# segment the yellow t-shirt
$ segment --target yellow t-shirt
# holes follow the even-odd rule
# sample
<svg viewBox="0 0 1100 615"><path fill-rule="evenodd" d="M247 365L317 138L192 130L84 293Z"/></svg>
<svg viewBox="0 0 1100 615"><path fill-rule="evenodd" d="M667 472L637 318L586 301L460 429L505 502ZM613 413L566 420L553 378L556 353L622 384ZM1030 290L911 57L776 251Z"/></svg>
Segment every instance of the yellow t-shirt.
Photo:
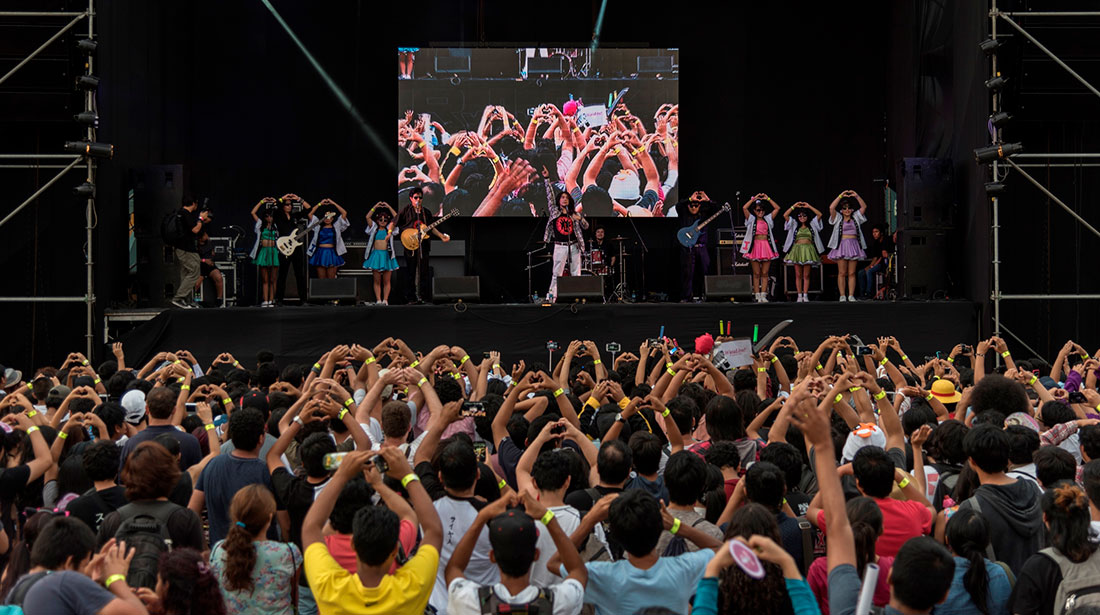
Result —
<svg viewBox="0 0 1100 615"><path fill-rule="evenodd" d="M401 614L418 615L423 613L433 589L439 563L439 553L433 546L422 544L416 554L394 574L386 576L378 586L373 588L364 587L357 575L350 573L336 562L323 543L318 542L308 546L304 556L305 574L321 614Z"/></svg>

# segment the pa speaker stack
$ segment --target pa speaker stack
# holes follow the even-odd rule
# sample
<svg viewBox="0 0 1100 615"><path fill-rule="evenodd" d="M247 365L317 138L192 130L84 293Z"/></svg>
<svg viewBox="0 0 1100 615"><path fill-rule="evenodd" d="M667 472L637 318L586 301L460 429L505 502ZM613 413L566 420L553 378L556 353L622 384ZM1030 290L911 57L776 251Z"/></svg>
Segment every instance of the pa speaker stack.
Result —
<svg viewBox="0 0 1100 615"><path fill-rule="evenodd" d="M900 287L899 296L912 299L930 299L946 291L948 284L948 236L954 225L955 213L954 168L951 160L927 158L906 158L902 160L901 178L901 192L897 214L897 263ZM865 229L865 234L869 238L870 229Z"/></svg>

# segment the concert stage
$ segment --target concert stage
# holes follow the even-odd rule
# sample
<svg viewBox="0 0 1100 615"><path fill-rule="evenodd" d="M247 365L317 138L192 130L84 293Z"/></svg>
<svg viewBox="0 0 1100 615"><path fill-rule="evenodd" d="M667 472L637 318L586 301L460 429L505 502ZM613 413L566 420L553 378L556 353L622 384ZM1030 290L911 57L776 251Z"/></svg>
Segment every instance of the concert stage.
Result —
<svg viewBox="0 0 1100 615"><path fill-rule="evenodd" d="M794 303L608 304L507 305L331 306L166 310L122 337L129 365L141 365L158 351L188 349L205 364L220 352L232 352L244 366L253 366L257 350L272 350L281 366L290 363L311 363L337 343L372 345L388 335L402 338L414 349L426 351L438 343L462 345L475 359L488 350L500 350L506 365L519 359L547 361L546 341L555 340L563 346L571 339L592 339L602 348L608 342L620 342L624 351L636 352L642 339L656 337L663 325L665 334L690 348L695 337L703 332L718 333L718 320L730 320L734 336L751 337L754 325L759 325L761 337L776 324L788 318L793 321L784 332L809 349L826 335L852 333L869 343L881 335L896 335L914 362L961 342L977 341L979 306L969 301L869 302L850 303L818 302L803 304Z"/></svg>

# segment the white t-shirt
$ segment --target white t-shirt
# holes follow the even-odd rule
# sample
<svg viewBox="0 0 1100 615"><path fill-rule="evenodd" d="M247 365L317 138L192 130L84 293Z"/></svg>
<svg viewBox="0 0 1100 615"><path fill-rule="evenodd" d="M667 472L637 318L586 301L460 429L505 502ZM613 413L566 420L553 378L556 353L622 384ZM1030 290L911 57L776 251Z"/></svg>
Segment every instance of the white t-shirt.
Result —
<svg viewBox="0 0 1100 615"><path fill-rule="evenodd" d="M407 458L411 463L420 445L427 434L427 432L423 432L410 443L403 444L398 447L405 453ZM382 440L377 440L368 433L372 442L371 450L374 451L380 450L381 446Z"/></svg>
<svg viewBox="0 0 1100 615"><path fill-rule="evenodd" d="M436 581L429 602L436 610L439 615L447 615L448 593L444 573L447 564L455 548L477 517L477 510L467 501L444 496L433 503L441 522L443 530L443 541L439 551L440 555ZM490 585L500 581L499 570L489 559L490 545L488 528L484 527L479 537L467 566L464 571L464 576L476 585Z"/></svg>
<svg viewBox="0 0 1100 615"><path fill-rule="evenodd" d="M541 587L547 587L562 582L562 577L547 570L547 564L557 549L547 528L538 523L537 528L539 532L536 545L539 550L539 557L532 565L530 576L530 582L534 585ZM553 512L560 527L567 537L571 535L579 525L581 518L579 511L573 507L568 505L548 507Z"/></svg>
<svg viewBox="0 0 1100 615"><path fill-rule="evenodd" d="M481 609L478 592L481 586L467 579L459 577L453 580L449 589L448 612L452 615L480 615ZM576 579L569 579L547 587L553 597L553 615L577 615L583 606L584 588ZM537 586L530 585L513 596L503 584L497 583L491 587L498 599L505 603L522 604L535 600L538 596L539 590Z"/></svg>

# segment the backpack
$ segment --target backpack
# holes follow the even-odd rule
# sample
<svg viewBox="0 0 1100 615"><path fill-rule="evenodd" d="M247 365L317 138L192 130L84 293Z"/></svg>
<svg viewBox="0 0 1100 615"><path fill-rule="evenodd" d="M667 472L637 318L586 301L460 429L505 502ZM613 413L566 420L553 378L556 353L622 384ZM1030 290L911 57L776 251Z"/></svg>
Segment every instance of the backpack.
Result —
<svg viewBox="0 0 1100 615"><path fill-rule="evenodd" d="M184 238L183 226L179 210L174 210L163 217L161 224L161 237L165 243L174 244Z"/></svg>
<svg viewBox="0 0 1100 615"><path fill-rule="evenodd" d="M160 554L171 550L173 542L167 528L167 522L170 516L182 507L172 503L159 501L148 503L131 503L118 508L121 522L114 536L117 541L126 543L127 547L135 549L127 576L128 584L132 587L156 588Z"/></svg>
<svg viewBox="0 0 1100 615"><path fill-rule="evenodd" d="M1100 558L1100 551L1096 551L1084 562L1074 563L1053 548L1049 547L1038 551L1056 562L1061 570L1062 579L1056 589L1053 605L1053 614L1062 615L1082 606L1100 606Z"/></svg>
<svg viewBox="0 0 1100 615"><path fill-rule="evenodd" d="M688 552L686 539L676 533L667 544L664 550L661 554L662 557L666 556L671 557L681 555ZM704 518L700 518L691 524L691 527L694 528L700 523L706 520Z"/></svg>
<svg viewBox="0 0 1100 615"><path fill-rule="evenodd" d="M581 553L582 560L586 562L597 561L615 561L623 558L623 548L611 538L607 521L602 521L600 526L607 541L606 546L592 536L589 536L585 547ZM592 499L593 505L603 496L596 488L588 488L583 491Z"/></svg>
<svg viewBox="0 0 1100 615"><path fill-rule="evenodd" d="M10 609L19 609L11 613L22 613L22 606L28 592L36 583L50 574L50 571L41 571L39 572L25 575L16 581L5 600ZM7 615L8 611L2 610L6 607L0 607L0 615Z"/></svg>
<svg viewBox="0 0 1100 615"><path fill-rule="evenodd" d="M491 586L480 586L477 592L482 615L507 613L513 615L553 615L553 593L546 588L538 587L539 591L535 599L526 603L506 603L500 600Z"/></svg>

